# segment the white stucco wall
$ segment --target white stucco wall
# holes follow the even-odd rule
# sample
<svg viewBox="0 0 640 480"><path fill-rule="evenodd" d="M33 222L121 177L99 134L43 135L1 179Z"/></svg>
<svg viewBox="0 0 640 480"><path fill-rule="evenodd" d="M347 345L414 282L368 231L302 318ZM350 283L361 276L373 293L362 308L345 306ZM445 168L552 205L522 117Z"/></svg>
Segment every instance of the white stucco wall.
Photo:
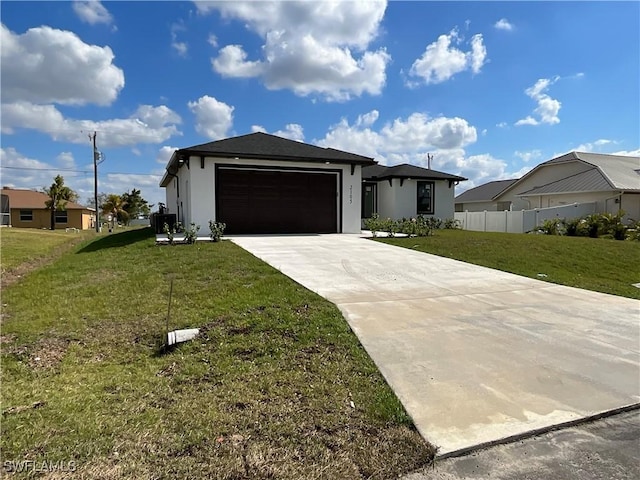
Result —
<svg viewBox="0 0 640 480"><path fill-rule="evenodd" d="M378 212L381 217L386 218L398 219L415 217L417 214L417 184L418 180L412 179L410 180L406 179L401 183L400 179L394 178L390 187L388 180L378 182ZM445 219L454 217L454 187L449 188L449 181L433 181L434 185L434 212L432 216Z"/></svg>
<svg viewBox="0 0 640 480"><path fill-rule="evenodd" d="M640 221L640 193L634 194L628 193L624 193L621 198L621 208L625 213L625 217L632 220L636 221Z"/></svg>
<svg viewBox="0 0 640 480"><path fill-rule="evenodd" d="M336 173L336 190L338 191L340 183L340 175L342 180L342 189L336 199L338 216L342 213L341 218L336 218L337 230L346 233L359 233L361 229L361 192L362 186L360 166L356 166L353 175L351 175L351 165L331 164L308 162L277 162L266 160L262 160L235 158L224 159L211 157L205 157L204 168L201 168L200 157L191 156L188 169L184 164L177 174L180 181L180 196L177 200L178 206L181 201L185 219L179 218L185 225L194 222L201 226L200 235L209 235L208 221L216 219L215 204L215 166L220 164L227 165L250 165L266 167L272 167L275 171L279 167L296 168L319 171L328 170L338 170L341 174ZM167 203L173 202L169 213L177 213L176 202L173 197L174 193L169 185L167 191Z"/></svg>

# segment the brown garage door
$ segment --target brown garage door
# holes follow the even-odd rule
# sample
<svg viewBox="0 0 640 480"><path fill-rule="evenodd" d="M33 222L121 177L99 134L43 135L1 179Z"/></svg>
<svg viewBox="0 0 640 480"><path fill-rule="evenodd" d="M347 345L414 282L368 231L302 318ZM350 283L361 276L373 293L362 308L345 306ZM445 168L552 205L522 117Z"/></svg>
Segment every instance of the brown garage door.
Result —
<svg viewBox="0 0 640 480"><path fill-rule="evenodd" d="M337 173L298 172L237 169L218 167L216 174L217 207L217 220L227 224L226 232L232 234L269 233L337 233Z"/></svg>

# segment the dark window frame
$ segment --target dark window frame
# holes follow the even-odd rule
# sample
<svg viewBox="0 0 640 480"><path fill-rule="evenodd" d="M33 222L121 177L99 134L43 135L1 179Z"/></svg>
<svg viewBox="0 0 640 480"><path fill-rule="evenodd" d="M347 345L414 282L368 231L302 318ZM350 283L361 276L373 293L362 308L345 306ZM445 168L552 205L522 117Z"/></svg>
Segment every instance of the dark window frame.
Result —
<svg viewBox="0 0 640 480"><path fill-rule="evenodd" d="M57 210L55 213L55 223L58 224L67 224L68 222L68 211L64 210Z"/></svg>
<svg viewBox="0 0 640 480"><path fill-rule="evenodd" d="M418 215L433 215L435 211L435 182L431 181L417 181L416 192L416 210ZM430 209L424 210L423 208L421 211L421 185L429 185L430 199L429 198Z"/></svg>
<svg viewBox="0 0 640 480"><path fill-rule="evenodd" d="M378 206L377 191L377 186L378 188L377 182L363 181L362 187L362 191L361 196L362 196L361 203L361 218L372 218L365 216L365 196L366 190L367 185L372 187L374 199L373 200L373 210L372 214L377 213Z"/></svg>
<svg viewBox="0 0 640 480"><path fill-rule="evenodd" d="M33 221L33 210L26 210L21 209L19 213L21 223L22 222L28 222ZM25 218L28 217L30 218Z"/></svg>

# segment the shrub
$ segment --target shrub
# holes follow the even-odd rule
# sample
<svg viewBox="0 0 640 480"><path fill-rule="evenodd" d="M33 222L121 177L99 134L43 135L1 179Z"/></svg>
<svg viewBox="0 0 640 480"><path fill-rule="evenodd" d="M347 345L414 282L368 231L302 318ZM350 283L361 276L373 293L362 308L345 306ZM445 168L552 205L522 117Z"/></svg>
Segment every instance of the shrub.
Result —
<svg viewBox="0 0 640 480"><path fill-rule="evenodd" d="M167 236L169 245L174 245L175 243L174 239L176 233L181 233L183 229L182 225L179 221L172 226L171 228L166 222L163 227L163 231Z"/></svg>
<svg viewBox="0 0 640 480"><path fill-rule="evenodd" d="M365 228L371 231L374 238L377 236L377 232L381 230L381 223L380 218L378 213L373 213L371 217L364 220L364 224Z"/></svg>
<svg viewBox="0 0 640 480"><path fill-rule="evenodd" d="M222 222L218 222L211 220L209 220L210 237L213 242L219 242L223 235L226 228L226 224Z"/></svg>
<svg viewBox="0 0 640 480"><path fill-rule="evenodd" d="M387 232L389 237L394 237L397 232L398 234L399 228L399 224L394 219L393 221L390 217L380 221L380 230Z"/></svg>
<svg viewBox="0 0 640 480"><path fill-rule="evenodd" d="M449 218L444 220L444 228L447 229L460 229L461 227L461 222L458 220L453 218Z"/></svg>
<svg viewBox="0 0 640 480"><path fill-rule="evenodd" d="M640 221L632 221L632 222L627 229L627 239L634 241L640 241Z"/></svg>
<svg viewBox="0 0 640 480"><path fill-rule="evenodd" d="M200 225L197 225L193 222L192 221L189 228L185 230L185 243L190 244L195 244L197 238L197 234L200 229Z"/></svg>
<svg viewBox="0 0 640 480"><path fill-rule="evenodd" d="M547 235L561 235L564 233L564 229L563 220L557 219L548 219L544 220L543 224L539 227L539 231Z"/></svg>
<svg viewBox="0 0 640 480"><path fill-rule="evenodd" d="M415 218L406 219L408 218L404 218L399 221L399 231L404 234L410 237L417 235L417 223Z"/></svg>
<svg viewBox="0 0 640 480"><path fill-rule="evenodd" d="M580 218L568 219L570 220L563 219L562 221L565 233L568 236L574 236L585 235L586 233L584 226L584 220Z"/></svg>

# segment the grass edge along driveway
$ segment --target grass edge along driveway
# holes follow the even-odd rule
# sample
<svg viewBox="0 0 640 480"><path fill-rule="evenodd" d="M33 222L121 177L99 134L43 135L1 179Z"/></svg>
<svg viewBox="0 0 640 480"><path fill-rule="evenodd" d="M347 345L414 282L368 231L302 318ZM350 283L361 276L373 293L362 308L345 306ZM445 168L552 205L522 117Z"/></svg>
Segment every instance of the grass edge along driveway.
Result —
<svg viewBox="0 0 640 480"><path fill-rule="evenodd" d="M619 241L611 239L483 232L460 230L437 230L433 236L416 238L381 238L377 241L441 256L549 282L632 298L640 299L640 290L631 284L640 282L639 266L640 262L640 241Z"/></svg>
<svg viewBox="0 0 640 480"><path fill-rule="evenodd" d="M152 231L144 229L101 237L86 243L3 290L2 353L2 458L6 461L74 461L79 477L98 478L393 478L431 463L435 450L418 435L405 411L334 305L310 292L230 242L155 247ZM171 328L200 327L200 337L164 355L159 348L166 316L168 285L172 276L174 280Z"/></svg>

